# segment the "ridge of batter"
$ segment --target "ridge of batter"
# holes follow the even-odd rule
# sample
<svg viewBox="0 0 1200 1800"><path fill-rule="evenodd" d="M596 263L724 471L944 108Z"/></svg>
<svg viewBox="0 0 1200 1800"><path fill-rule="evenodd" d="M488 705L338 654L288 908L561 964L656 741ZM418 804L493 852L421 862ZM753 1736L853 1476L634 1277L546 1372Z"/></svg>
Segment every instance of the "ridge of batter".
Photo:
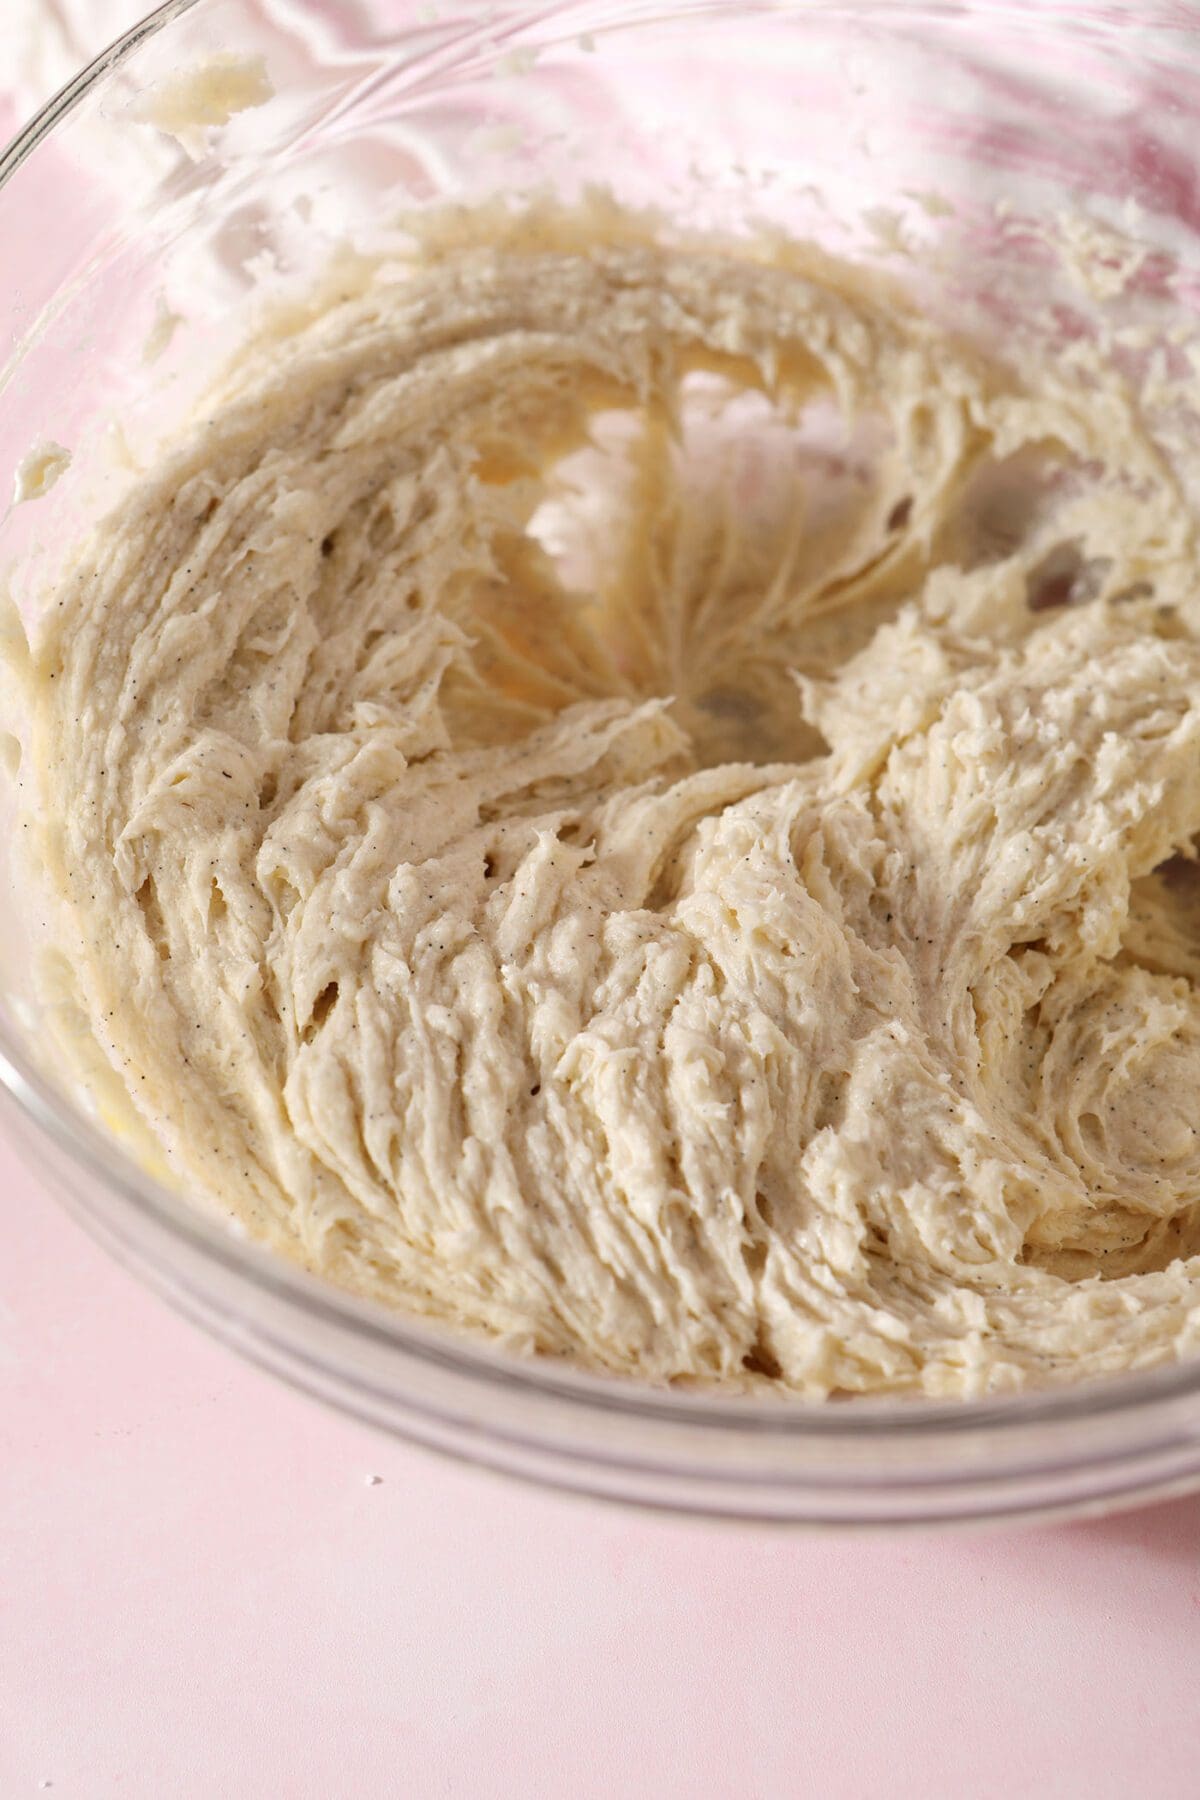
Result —
<svg viewBox="0 0 1200 1800"><path fill-rule="evenodd" d="M247 353L195 426L99 531L32 646L30 781L64 944L96 1042L174 1172L279 1251L347 1287L528 1351L647 1379L829 1393L968 1395L1149 1365L1194 1348L1200 1326L1200 932L1193 843L1200 830L1200 670L1194 517L1125 384L1101 368L1008 371L937 329L863 274L787 250L664 242L632 221L544 213L519 222L472 218L403 268L386 265Z"/></svg>

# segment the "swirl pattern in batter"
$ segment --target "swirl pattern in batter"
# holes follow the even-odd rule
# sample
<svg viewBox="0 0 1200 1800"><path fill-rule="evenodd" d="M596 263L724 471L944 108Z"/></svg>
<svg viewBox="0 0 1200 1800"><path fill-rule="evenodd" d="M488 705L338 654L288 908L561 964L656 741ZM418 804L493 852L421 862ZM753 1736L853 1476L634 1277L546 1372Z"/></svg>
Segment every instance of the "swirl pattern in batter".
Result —
<svg viewBox="0 0 1200 1800"><path fill-rule="evenodd" d="M643 1378L802 1392L967 1395L1151 1364L1193 1348L1200 1326L1200 933L1193 842L1200 829L1200 639L1193 514L1122 381L1061 370L1016 374L964 347L862 276L795 252L665 242L629 221L546 216L470 225L257 346L192 431L103 527L33 645L31 775L63 937L95 1040L176 1173L270 1245L345 1286L528 1351Z"/></svg>

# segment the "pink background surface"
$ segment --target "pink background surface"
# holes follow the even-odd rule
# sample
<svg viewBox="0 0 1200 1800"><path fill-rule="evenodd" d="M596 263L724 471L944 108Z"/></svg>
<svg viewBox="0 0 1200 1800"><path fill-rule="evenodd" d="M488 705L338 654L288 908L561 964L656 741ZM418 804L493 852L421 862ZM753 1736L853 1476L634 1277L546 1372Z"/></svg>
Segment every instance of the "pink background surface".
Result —
<svg viewBox="0 0 1200 1800"><path fill-rule="evenodd" d="M530 1491L379 1439L243 1366L140 1290L0 1151L0 1797L51 1792L55 1800L218 1800L250 1794L292 1800L451 1795L486 1799L817 1796L828 1800L993 1800L1196 1795L1200 1778L1200 1498L1086 1525L971 1537L814 1538L662 1520Z"/></svg>
<svg viewBox="0 0 1200 1800"><path fill-rule="evenodd" d="M1191 1796L1200 1791L1200 1498L1089 1525L973 1537L819 1539L651 1519L524 1490L380 1440L282 1389L199 1336L115 1269L0 1150L0 1800L41 1793L95 1800L472 1796L820 1797L824 1800L1009 1800L1013 1797ZM138 9L135 0L42 0L94 48ZM0 72L3 68L10 0L0 0ZM17 0L17 21L36 19L32 0Z"/></svg>

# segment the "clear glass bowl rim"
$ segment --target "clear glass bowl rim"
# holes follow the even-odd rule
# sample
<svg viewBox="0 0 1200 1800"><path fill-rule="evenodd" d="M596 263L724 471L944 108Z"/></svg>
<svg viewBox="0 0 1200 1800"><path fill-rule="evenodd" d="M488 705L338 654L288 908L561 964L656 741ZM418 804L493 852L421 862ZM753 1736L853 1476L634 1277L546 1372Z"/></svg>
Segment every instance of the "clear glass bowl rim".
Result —
<svg viewBox="0 0 1200 1800"><path fill-rule="evenodd" d="M392 1357L397 1375L435 1368L513 1401L568 1403L585 1436L588 1417L671 1426L676 1449L692 1429L711 1446L713 1434L777 1444L804 1441L829 1450L828 1473L812 1468L762 1477L796 1489L887 1487L886 1447L984 1434L996 1451L995 1474L1003 1488L1006 1446L1017 1454L1012 1476L1051 1475L1054 1468L1082 1473L1093 1459L1081 1439L1073 1447L1070 1426L1103 1426L1107 1442L1099 1460L1111 1469L1126 1461L1131 1476L1140 1456L1195 1440L1195 1480L1200 1482L1200 1358L1132 1374L972 1400L862 1399L828 1403L722 1396L719 1392L666 1390L599 1377L565 1366L511 1356L383 1308L323 1282L250 1242L238 1240L141 1168L44 1078L4 1020L0 1018L0 1089L27 1123L52 1142L74 1170L97 1181L133 1222L143 1221L203 1265L221 1270L271 1302ZM0 154L0 190L89 93L151 38L205 1L166 0L101 53L35 115ZM895 0L748 1L745 13L805 12L910 25L915 16L1030 20L1030 0L926 0L900 7ZM838 1467L838 1447L861 1449L877 1445L882 1461L858 1473ZM423 1410L418 1387L399 1381L386 1398L402 1412ZM1030 1434L1058 1426L1054 1457L1030 1456ZM244 1351L312 1393L321 1388L243 1343ZM213 1321L220 1308L184 1304L182 1308L219 1336L232 1336ZM988 1484L986 1468L943 1471L947 1483ZM1075 8L1070 0L1043 13L1042 21L1066 26ZM453 1443L439 1446L467 1459L498 1465L504 1461ZM595 1465L622 1466L608 1439L594 1446ZM522 12L528 23L549 22L558 8L542 6ZM1002 1516L1009 1508L984 1501L970 1510L977 1518ZM684 1481L705 1472L685 1458L671 1469ZM548 1446L535 1424L525 1442L535 1452ZM1107 16L1106 28L1135 28L1139 20ZM1189 1401L1198 1408L1181 1433L1179 1407ZM522 1437L498 1426L492 1437L520 1445ZM1131 1440L1120 1448L1111 1436L1124 1421ZM1041 1502L1015 1512L1056 1510L1052 1495ZM707 11L702 0L660 12ZM746 1475L722 1469L720 1480L746 1481ZM1191 1484L1190 1476L1164 1484L1164 1491ZM559 1484L599 1492L589 1481ZM1066 1504L1078 1511L1087 1502L1078 1495ZM356 1378L340 1370L343 1388ZM1134 1475L1127 1493L1142 1492ZM335 1402L354 1411L342 1392Z"/></svg>

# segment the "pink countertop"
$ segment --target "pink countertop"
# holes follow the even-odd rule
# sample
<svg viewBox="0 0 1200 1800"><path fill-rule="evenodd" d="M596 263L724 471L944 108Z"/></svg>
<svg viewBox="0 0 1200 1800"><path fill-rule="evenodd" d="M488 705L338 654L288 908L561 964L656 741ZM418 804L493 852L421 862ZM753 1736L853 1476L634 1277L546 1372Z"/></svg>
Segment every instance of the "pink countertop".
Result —
<svg viewBox="0 0 1200 1800"><path fill-rule="evenodd" d="M0 1796L92 1800L334 1800L453 1794L484 1800L817 1796L824 1800L1073 1800L1194 1795L1200 1738L1200 1498L1087 1525L973 1537L818 1539L649 1518L523 1489L376 1438L243 1366L138 1288L0 1151Z"/></svg>

